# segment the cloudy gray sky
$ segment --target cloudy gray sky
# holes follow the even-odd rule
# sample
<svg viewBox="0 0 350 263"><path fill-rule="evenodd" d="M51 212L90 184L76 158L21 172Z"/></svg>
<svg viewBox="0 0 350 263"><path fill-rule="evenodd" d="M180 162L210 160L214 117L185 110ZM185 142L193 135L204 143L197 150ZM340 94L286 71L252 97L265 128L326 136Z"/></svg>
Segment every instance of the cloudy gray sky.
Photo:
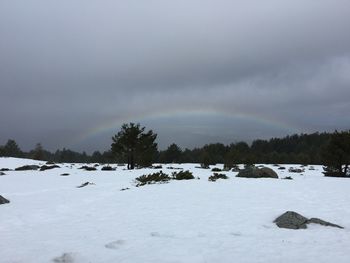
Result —
<svg viewBox="0 0 350 263"><path fill-rule="evenodd" d="M136 121L158 133L158 142L162 149L173 141L184 147L193 147L212 142L228 143L240 140L249 141L256 138L267 138L302 132L327 131L350 128L350 0L176 0L120 1L114 0L1 0L0 8L0 144L4 144L8 138L16 139L20 146L27 151L40 141L45 148L52 150L65 147L80 151L107 150L112 138L123 122Z"/></svg>

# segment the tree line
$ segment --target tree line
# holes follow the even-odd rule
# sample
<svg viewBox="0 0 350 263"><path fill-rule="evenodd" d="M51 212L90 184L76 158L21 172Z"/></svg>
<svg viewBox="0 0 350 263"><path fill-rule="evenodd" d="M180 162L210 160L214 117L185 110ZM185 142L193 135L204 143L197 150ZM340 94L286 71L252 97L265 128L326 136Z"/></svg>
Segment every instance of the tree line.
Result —
<svg viewBox="0 0 350 263"><path fill-rule="evenodd" d="M8 157L27 158L37 160L50 161L55 162L78 163L111 163L116 161L111 151L106 151L102 153L98 151L95 151L90 155L85 152L80 153L69 149L64 148L61 150L56 150L54 153L44 149L41 143L36 144L35 148L28 152L22 151L15 140L9 139L6 144L0 147L0 157Z"/></svg>
<svg viewBox="0 0 350 263"><path fill-rule="evenodd" d="M146 132L144 127L142 127L138 124L130 123L122 126L120 131L112 137L112 142L111 149L104 152L95 151L90 155L85 152L81 153L67 149L58 150L54 152L50 152L44 149L39 142L34 149L28 152L23 152L18 145L15 140L8 140L6 144L0 147L0 156L20 157L58 162L85 162L108 163L116 162L129 164L129 168L133 169L135 165L142 166L148 166L154 163L200 163L207 165L219 163L223 163L229 167L235 164L263 163L306 164L323 164L323 152L336 132L329 133L296 134L280 138L274 138L267 140L255 140L250 145L245 142L238 142L227 145L220 143L215 143L207 144L202 147L191 149L182 149L175 143L171 144L167 149L159 151L155 141L157 136L152 130Z"/></svg>

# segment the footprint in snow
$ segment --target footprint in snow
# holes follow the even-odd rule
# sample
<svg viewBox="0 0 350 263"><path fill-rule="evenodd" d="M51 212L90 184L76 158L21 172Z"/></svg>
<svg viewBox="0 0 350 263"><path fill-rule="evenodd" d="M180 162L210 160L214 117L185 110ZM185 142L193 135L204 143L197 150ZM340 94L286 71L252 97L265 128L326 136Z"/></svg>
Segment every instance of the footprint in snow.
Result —
<svg viewBox="0 0 350 263"><path fill-rule="evenodd" d="M176 237L174 235L166 234L161 234L157 232L152 232L149 234L153 237L168 238L172 238Z"/></svg>
<svg viewBox="0 0 350 263"><path fill-rule="evenodd" d="M241 236L243 235L239 232L231 232L230 235L236 236L239 237L237 236Z"/></svg>
<svg viewBox="0 0 350 263"><path fill-rule="evenodd" d="M73 263L74 261L74 254L72 253L64 253L62 256L54 258L52 261L56 263Z"/></svg>
<svg viewBox="0 0 350 263"><path fill-rule="evenodd" d="M109 243L105 245L105 248L112 249L118 249L123 245L125 244L125 240L116 240L118 241L114 241Z"/></svg>

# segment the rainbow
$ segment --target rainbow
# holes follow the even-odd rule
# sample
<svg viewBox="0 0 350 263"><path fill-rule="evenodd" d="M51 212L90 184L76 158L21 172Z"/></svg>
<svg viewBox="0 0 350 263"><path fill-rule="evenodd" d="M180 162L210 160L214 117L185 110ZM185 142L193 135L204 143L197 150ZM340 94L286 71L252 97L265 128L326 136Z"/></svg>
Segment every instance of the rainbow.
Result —
<svg viewBox="0 0 350 263"><path fill-rule="evenodd" d="M199 117L204 119L209 117L214 118L225 118L225 120L230 121L240 120L252 122L273 128L285 131L287 134L300 133L300 127L277 120L256 114L251 114L238 112L234 113L223 111L203 109L198 110L176 110L161 112L148 112L141 114L135 114L123 116L117 116L94 127L80 134L75 138L71 138L75 145L77 144L84 143L86 140L91 139L100 135L109 133L112 137L119 129L122 124L132 122L141 123L160 120L169 120L184 117ZM152 129L152 127L148 127L146 128Z"/></svg>

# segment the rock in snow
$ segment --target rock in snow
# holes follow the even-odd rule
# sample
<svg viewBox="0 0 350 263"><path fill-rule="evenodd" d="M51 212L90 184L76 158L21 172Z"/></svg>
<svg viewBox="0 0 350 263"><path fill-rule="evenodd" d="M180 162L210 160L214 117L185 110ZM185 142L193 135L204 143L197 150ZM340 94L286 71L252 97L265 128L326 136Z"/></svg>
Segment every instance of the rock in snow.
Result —
<svg viewBox="0 0 350 263"><path fill-rule="evenodd" d="M271 169L266 167L261 168L253 167L249 167L242 170L241 169L236 177L255 178L278 178L278 174Z"/></svg>
<svg viewBox="0 0 350 263"><path fill-rule="evenodd" d="M14 170L19 171L33 170L37 170L41 167L37 165L23 165L25 166L18 167Z"/></svg>
<svg viewBox="0 0 350 263"><path fill-rule="evenodd" d="M86 182L84 183L79 186L77 186L77 188L81 188L89 185L96 185L94 183L90 182Z"/></svg>
<svg viewBox="0 0 350 263"><path fill-rule="evenodd" d="M60 166L56 165L50 165L52 166L47 165L43 165L42 167L41 165L40 171L43 171L56 168L60 168Z"/></svg>
<svg viewBox="0 0 350 263"><path fill-rule="evenodd" d="M10 201L5 198L4 197L0 195L0 205L3 204L9 203Z"/></svg>
<svg viewBox="0 0 350 263"><path fill-rule="evenodd" d="M313 223L320 224L326 226L331 226L340 228L344 228L343 227L317 218L313 218L309 219L293 211L288 211L283 214L275 219L274 222L277 226L281 228L294 229L305 229L307 228L307 224Z"/></svg>
<svg viewBox="0 0 350 263"><path fill-rule="evenodd" d="M291 211L288 211L286 212L274 220L274 224L275 222L277 226L281 228L296 229L303 229L307 228L307 224L306 226L308 220L307 218L295 212Z"/></svg>

